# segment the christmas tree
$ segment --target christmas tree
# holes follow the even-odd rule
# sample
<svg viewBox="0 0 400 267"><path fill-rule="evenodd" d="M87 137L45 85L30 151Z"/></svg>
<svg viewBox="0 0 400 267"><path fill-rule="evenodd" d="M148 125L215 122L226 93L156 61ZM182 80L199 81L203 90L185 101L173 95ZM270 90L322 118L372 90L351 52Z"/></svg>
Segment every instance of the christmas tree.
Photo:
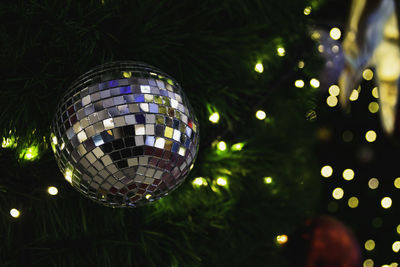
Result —
<svg viewBox="0 0 400 267"><path fill-rule="evenodd" d="M320 214L329 213L339 218L350 227L362 245L369 239L379 242L374 236L367 237L373 227L377 236L380 228L395 217L389 208L384 215L368 215L368 204L363 205L361 195L367 199L371 194L367 177L353 180L351 186L339 180L343 169L352 169L356 178L366 162L356 167L348 163L351 156L365 145L355 132L365 134L367 128L374 129L380 139L379 117L369 114L361 97L353 106L364 105L356 117L341 112L337 105L326 105L327 90L320 90L319 74L324 63L319 51L313 28L320 27L328 31L335 26L343 30L349 4L330 1L239 1L235 0L225 1L67 1L18 1L0 4L1 64L2 85L0 98L2 146L0 153L1 238L0 257L3 266L227 266L289 266L285 244L292 233L307 219ZM145 62L158 67L178 80L192 105L200 124L200 146L196 162L183 184L169 195L148 205L135 208L109 208L95 203L74 190L59 170L51 148L51 123L62 95L76 78L97 65L116 60L132 60ZM394 262L393 252L385 248L375 253L370 242L364 257L384 265ZM350 207L331 192L337 187L354 192ZM394 222L390 222L390 239L385 246L392 245L395 235ZM374 142L377 149L396 144ZM372 228L359 226L367 218ZM372 80L360 86L373 89ZM359 216L353 216L360 200ZM394 170L389 179L397 175ZM345 193L345 201L351 198ZM391 193L392 188L382 192Z"/></svg>

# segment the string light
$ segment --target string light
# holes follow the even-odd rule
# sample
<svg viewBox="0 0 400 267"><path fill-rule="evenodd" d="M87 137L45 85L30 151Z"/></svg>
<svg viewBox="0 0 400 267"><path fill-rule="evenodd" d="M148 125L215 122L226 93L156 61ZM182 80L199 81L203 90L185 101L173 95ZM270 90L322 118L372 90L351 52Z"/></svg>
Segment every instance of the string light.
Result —
<svg viewBox="0 0 400 267"><path fill-rule="evenodd" d="M374 102L369 103L368 108L368 109L371 113L375 113L378 112L379 108L379 104L378 103L373 101Z"/></svg>
<svg viewBox="0 0 400 267"><path fill-rule="evenodd" d="M320 85L319 79L318 81L316 78L312 78L310 81L310 85L314 88L318 88Z"/></svg>
<svg viewBox="0 0 400 267"><path fill-rule="evenodd" d="M50 195L54 195L53 196L58 194L58 189L56 187L52 186L51 186L49 187L48 187L47 191Z"/></svg>
<svg viewBox="0 0 400 267"><path fill-rule="evenodd" d="M342 198L343 198L344 194L344 192L342 188L338 187L339 188L335 188L332 193L333 198L338 200Z"/></svg>
<svg viewBox="0 0 400 267"><path fill-rule="evenodd" d="M207 186L208 184L206 179L202 177L199 177L195 178L192 182L193 186L198 187L203 186Z"/></svg>
<svg viewBox="0 0 400 267"><path fill-rule="evenodd" d="M330 33L330 37L335 40L336 40L340 39L341 35L341 32L339 28L335 27L331 29L329 35Z"/></svg>
<svg viewBox="0 0 400 267"><path fill-rule="evenodd" d="M241 151L244 146L244 143L235 143L237 144L233 144L231 147L231 150L234 151Z"/></svg>
<svg viewBox="0 0 400 267"><path fill-rule="evenodd" d="M351 169L345 169L342 174L343 178L348 181L352 180L354 177L354 171Z"/></svg>
<svg viewBox="0 0 400 267"><path fill-rule="evenodd" d="M288 236L284 234L282 235L278 235L276 238L277 242L281 245L287 243L288 239Z"/></svg>
<svg viewBox="0 0 400 267"><path fill-rule="evenodd" d="M282 56L281 57L285 55L285 48L281 46L278 46L277 48L277 52L278 56Z"/></svg>
<svg viewBox="0 0 400 267"><path fill-rule="evenodd" d="M260 120L264 120L266 117L266 113L262 110L258 110L256 113L256 118Z"/></svg>
<svg viewBox="0 0 400 267"><path fill-rule="evenodd" d="M328 165L324 166L321 169L321 175L326 178L330 177L332 175L333 171L332 167Z"/></svg>
<svg viewBox="0 0 400 267"><path fill-rule="evenodd" d="M370 189L377 189L379 185L379 180L376 178L372 178L368 181L368 185Z"/></svg>
<svg viewBox="0 0 400 267"><path fill-rule="evenodd" d="M355 101L357 100L359 96L359 92L355 89L354 89L351 94L349 98L350 101Z"/></svg>
<svg viewBox="0 0 400 267"><path fill-rule="evenodd" d="M368 81L373 79L373 71L370 69L365 69L362 74L363 78Z"/></svg>
<svg viewBox="0 0 400 267"><path fill-rule="evenodd" d="M220 118L219 113L217 112L212 113L209 117L209 121L211 121L213 123L218 123L218 122Z"/></svg>
<svg viewBox="0 0 400 267"><path fill-rule="evenodd" d="M334 96L338 96L340 92L340 89L338 85L331 85L328 90L330 95Z"/></svg>
<svg viewBox="0 0 400 267"><path fill-rule="evenodd" d="M308 14L309 16L312 10L311 6L308 6L304 8L303 13L303 14L307 16Z"/></svg>
<svg viewBox="0 0 400 267"><path fill-rule="evenodd" d="M304 86L305 85L303 80L296 80L295 82L295 86L298 88L303 88Z"/></svg>
<svg viewBox="0 0 400 267"><path fill-rule="evenodd" d="M225 186L227 185L227 181L226 177L218 177L216 181L217 185L221 186Z"/></svg>
<svg viewBox="0 0 400 267"><path fill-rule="evenodd" d="M392 250L396 253L400 251L400 241L395 241L392 246Z"/></svg>
<svg viewBox="0 0 400 267"><path fill-rule="evenodd" d="M375 131L371 130L367 131L365 135L365 139L369 142L374 142L376 139L377 135Z"/></svg>
<svg viewBox="0 0 400 267"><path fill-rule="evenodd" d="M269 184L271 184L273 180L272 177L264 177L264 183Z"/></svg>
<svg viewBox="0 0 400 267"><path fill-rule="evenodd" d="M262 73L264 70L263 64L260 62L256 64L254 68L255 71L259 73Z"/></svg>
<svg viewBox="0 0 400 267"><path fill-rule="evenodd" d="M348 205L350 208L354 208L358 207L359 203L359 201L357 197L351 197L348 201Z"/></svg>
<svg viewBox="0 0 400 267"><path fill-rule="evenodd" d="M374 265L374 261L371 259L366 259L363 263L363 267L373 267Z"/></svg>
<svg viewBox="0 0 400 267"><path fill-rule="evenodd" d="M329 96L328 96L326 101L328 105L328 106L333 107L334 107L338 104L338 100L336 96L331 95Z"/></svg>
<svg viewBox="0 0 400 267"><path fill-rule="evenodd" d="M17 218L20 216L20 211L17 209L14 208L10 210L10 214L12 217Z"/></svg>
<svg viewBox="0 0 400 267"><path fill-rule="evenodd" d="M225 151L227 147L226 143L223 141L219 141L221 142L218 142L217 146L218 150L223 151Z"/></svg>
<svg viewBox="0 0 400 267"><path fill-rule="evenodd" d="M372 96L375 98L379 98L379 94L378 87L374 87L371 92Z"/></svg>
<svg viewBox="0 0 400 267"><path fill-rule="evenodd" d="M367 240L364 245L364 246L367 251L371 251L374 250L375 246L375 241L371 239L369 240Z"/></svg>
<svg viewBox="0 0 400 267"><path fill-rule="evenodd" d="M381 206L386 209L390 208L392 204L392 199L389 197L384 197L381 201Z"/></svg>

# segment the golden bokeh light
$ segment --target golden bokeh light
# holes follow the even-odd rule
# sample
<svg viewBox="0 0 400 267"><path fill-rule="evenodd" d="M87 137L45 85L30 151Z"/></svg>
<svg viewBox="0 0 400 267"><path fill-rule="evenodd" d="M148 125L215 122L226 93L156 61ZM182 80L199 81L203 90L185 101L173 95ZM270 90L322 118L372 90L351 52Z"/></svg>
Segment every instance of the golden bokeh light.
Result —
<svg viewBox="0 0 400 267"><path fill-rule="evenodd" d="M369 142L374 142L376 140L377 136L376 132L372 130L368 130L370 131L367 131L365 135L365 139Z"/></svg>
<svg viewBox="0 0 400 267"><path fill-rule="evenodd" d="M285 55L286 51L285 51L284 47L281 46L277 48L277 52L278 56L282 56L281 57Z"/></svg>
<svg viewBox="0 0 400 267"><path fill-rule="evenodd" d="M305 84L303 80L296 80L295 83L295 87L299 88L303 88Z"/></svg>
<svg viewBox="0 0 400 267"><path fill-rule="evenodd" d="M288 236L283 234L284 235L278 235L276 238L277 242L282 245L283 244L287 243L288 239Z"/></svg>
<svg viewBox="0 0 400 267"><path fill-rule="evenodd" d="M375 241L371 239L369 240L367 240L364 245L364 246L367 251L371 251L375 249Z"/></svg>
<svg viewBox="0 0 400 267"><path fill-rule="evenodd" d="M379 109L379 104L377 102L373 101L374 102L369 103L368 108L368 110L372 113L377 113Z"/></svg>
<svg viewBox="0 0 400 267"><path fill-rule="evenodd" d="M394 186L398 189L400 189L400 177L397 177L394 181Z"/></svg>
<svg viewBox="0 0 400 267"><path fill-rule="evenodd" d="M209 121L211 121L213 123L218 123L218 122L220 118L219 113L217 112L212 113L209 117Z"/></svg>
<svg viewBox="0 0 400 267"><path fill-rule="evenodd" d="M395 241L392 246L392 250L396 253L398 253L400 250L400 241Z"/></svg>
<svg viewBox="0 0 400 267"><path fill-rule="evenodd" d="M338 96L340 92L340 89L338 85L331 85L328 90L330 95L334 96Z"/></svg>
<svg viewBox="0 0 400 267"><path fill-rule="evenodd" d="M379 180L376 178L372 178L368 181L368 185L370 189L377 189L379 185Z"/></svg>
<svg viewBox="0 0 400 267"><path fill-rule="evenodd" d="M384 197L381 201L381 206L386 209L390 208L392 205L392 199L389 197Z"/></svg>
<svg viewBox="0 0 400 267"><path fill-rule="evenodd" d="M338 187L339 188L335 188L332 192L332 194L333 198L338 200L342 198L343 198L344 194L344 192L342 188Z"/></svg>
<svg viewBox="0 0 400 267"><path fill-rule="evenodd" d="M324 165L321 169L321 171L320 171L322 176L326 178L330 177L331 175L332 177L333 170L331 166L327 165L325 167Z"/></svg>
<svg viewBox="0 0 400 267"><path fill-rule="evenodd" d="M328 106L333 107L335 107L338 103L338 98L335 96L332 95L328 96L326 101L328 105Z"/></svg>
<svg viewBox="0 0 400 267"><path fill-rule="evenodd" d="M58 189L56 187L52 186L51 186L49 187L48 187L47 191L50 195L54 195L53 196L58 194Z"/></svg>
<svg viewBox="0 0 400 267"><path fill-rule="evenodd" d="M260 120L264 120L266 117L266 113L262 110L258 110L256 113L256 118Z"/></svg>
<svg viewBox="0 0 400 267"><path fill-rule="evenodd" d="M304 68L305 64L304 61L300 60L298 63L298 68L300 69Z"/></svg>
<svg viewBox="0 0 400 267"><path fill-rule="evenodd" d="M397 233L400 234L400 224L399 224L396 229Z"/></svg>
<svg viewBox="0 0 400 267"><path fill-rule="evenodd" d="M272 177L264 177L264 183L269 184L271 184L273 180Z"/></svg>
<svg viewBox="0 0 400 267"><path fill-rule="evenodd" d="M357 197L351 197L348 201L348 205L350 208L354 208L358 207L359 203L359 201Z"/></svg>
<svg viewBox="0 0 400 267"><path fill-rule="evenodd" d="M366 259L363 263L363 267L373 267L374 265L374 261L371 259Z"/></svg>
<svg viewBox="0 0 400 267"><path fill-rule="evenodd" d="M343 178L348 181L352 180L354 177L354 171L351 169L345 169L342 174Z"/></svg>
<svg viewBox="0 0 400 267"><path fill-rule="evenodd" d="M341 35L341 32L339 28L335 27L331 29L329 35L330 33L330 37L335 40L336 40L340 39Z"/></svg>
<svg viewBox="0 0 400 267"><path fill-rule="evenodd" d="M355 88L350 95L349 100L351 101L355 101L357 100L359 96L359 93Z"/></svg>
<svg viewBox="0 0 400 267"><path fill-rule="evenodd" d="M259 73L262 73L264 70L263 64L259 62L259 63L256 64L254 68L255 71Z"/></svg>
<svg viewBox="0 0 400 267"><path fill-rule="evenodd" d="M312 10L311 6L308 6L304 8L303 13L303 14L307 16L308 14L309 16Z"/></svg>
<svg viewBox="0 0 400 267"><path fill-rule="evenodd" d="M373 71L370 69L365 69L362 74L363 78L368 81L373 79Z"/></svg>
<svg viewBox="0 0 400 267"><path fill-rule="evenodd" d="M310 81L310 85L314 88L318 88L320 85L320 83L318 79L314 78L313 77Z"/></svg>
<svg viewBox="0 0 400 267"><path fill-rule="evenodd" d="M374 87L371 92L373 97L378 98L379 98L379 94L378 87Z"/></svg>
<svg viewBox="0 0 400 267"><path fill-rule="evenodd" d="M20 211L17 209L14 208L10 210L10 214L12 217L17 218L20 216Z"/></svg>

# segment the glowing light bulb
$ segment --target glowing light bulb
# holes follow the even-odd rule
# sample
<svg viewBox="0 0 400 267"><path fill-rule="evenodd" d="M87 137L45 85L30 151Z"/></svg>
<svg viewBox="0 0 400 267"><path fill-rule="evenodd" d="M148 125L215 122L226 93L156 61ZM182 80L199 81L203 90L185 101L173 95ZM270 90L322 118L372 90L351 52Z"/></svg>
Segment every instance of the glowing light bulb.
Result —
<svg viewBox="0 0 400 267"><path fill-rule="evenodd" d="M359 201L357 197L351 197L348 201L348 205L350 208L354 208L358 207L359 203Z"/></svg>
<svg viewBox="0 0 400 267"><path fill-rule="evenodd" d="M298 88L303 88L304 86L305 85L303 80L296 80L295 82L295 86Z"/></svg>
<svg viewBox="0 0 400 267"><path fill-rule="evenodd" d="M362 74L363 78L368 81L373 79L373 71L370 69L365 69Z"/></svg>
<svg viewBox="0 0 400 267"><path fill-rule="evenodd" d="M342 174L343 178L348 181L353 179L354 177L354 171L351 169L345 169Z"/></svg>
<svg viewBox="0 0 400 267"><path fill-rule="evenodd" d="M331 29L329 35L330 33L330 37L335 40L336 40L340 39L341 35L341 32L339 28L335 27Z"/></svg>
<svg viewBox="0 0 400 267"><path fill-rule="evenodd" d="M368 109L371 113L374 113L378 112L379 108L379 104L376 102L371 102L370 104L369 102Z"/></svg>
<svg viewBox="0 0 400 267"><path fill-rule="evenodd" d="M218 123L218 122L220 118L219 113L217 112L212 113L209 117L209 121L211 121L213 123Z"/></svg>
<svg viewBox="0 0 400 267"><path fill-rule="evenodd" d="M10 210L10 214L12 217L17 218L20 216L20 211L17 209L14 208Z"/></svg>
<svg viewBox="0 0 400 267"><path fill-rule="evenodd" d="M277 48L277 52L278 56L282 56L281 57L285 55L285 51L284 47L280 46Z"/></svg>
<svg viewBox="0 0 400 267"><path fill-rule="evenodd" d="M221 142L218 142L217 146L218 150L223 151L225 151L227 147L226 143L223 141L219 141Z"/></svg>
<svg viewBox="0 0 400 267"><path fill-rule="evenodd" d="M340 91L340 89L338 85L331 85L328 90L330 95L335 96L335 97L339 95Z"/></svg>
<svg viewBox="0 0 400 267"><path fill-rule="evenodd" d="M331 176L333 172L333 170L331 166L327 165L325 167L324 165L321 169L321 174L322 176L327 178Z"/></svg>
<svg viewBox="0 0 400 267"><path fill-rule="evenodd" d="M364 245L365 249L368 251L372 251L375 247L375 241L371 239L369 240L367 240Z"/></svg>
<svg viewBox="0 0 400 267"><path fill-rule="evenodd" d="M266 117L266 113L262 110L258 110L256 113L256 118L260 120L264 120Z"/></svg>
<svg viewBox="0 0 400 267"><path fill-rule="evenodd" d="M386 209L390 208L392 204L392 199L389 197L384 197L381 201L381 206Z"/></svg>
<svg viewBox="0 0 400 267"><path fill-rule="evenodd" d="M368 181L368 185L370 189L374 189L378 188L379 184L379 180L376 178L372 178Z"/></svg>
<svg viewBox="0 0 400 267"><path fill-rule="evenodd" d="M256 64L254 68L255 71L259 73L262 73L264 70L263 64L259 62L259 63Z"/></svg>
<svg viewBox="0 0 400 267"><path fill-rule="evenodd" d="M328 96L326 101L328 105L328 106L333 107L335 107L338 103L338 98L335 96L332 95Z"/></svg>
<svg viewBox="0 0 400 267"><path fill-rule="evenodd" d="M304 8L303 13L303 14L307 16L308 14L309 16L312 10L311 6L308 6Z"/></svg>
<svg viewBox="0 0 400 267"><path fill-rule="evenodd" d="M233 144L231 147L231 150L234 151L241 151L244 146L244 143L235 143L237 144Z"/></svg>
<svg viewBox="0 0 400 267"><path fill-rule="evenodd" d="M320 85L319 79L318 81L316 78L312 78L310 81L310 85L314 88L318 88Z"/></svg>
<svg viewBox="0 0 400 267"><path fill-rule="evenodd" d="M51 195L57 195L58 193L58 189L56 187L52 186L50 186L49 188L48 186L47 192Z"/></svg>
<svg viewBox="0 0 400 267"><path fill-rule="evenodd" d="M342 188L338 187L339 188L335 188L332 193L333 198L338 200L342 198L343 198L344 194L344 192Z"/></svg>
<svg viewBox="0 0 400 267"><path fill-rule="evenodd" d="M273 180L272 177L264 177L264 183L269 184L271 184Z"/></svg>
<svg viewBox="0 0 400 267"><path fill-rule="evenodd" d="M227 179L224 177L218 177L216 181L217 185L222 186L226 186L227 184Z"/></svg>
<svg viewBox="0 0 400 267"><path fill-rule="evenodd" d="M277 242L282 245L283 244L287 243L288 239L288 236L284 234L282 235L278 235L276 238Z"/></svg>
<svg viewBox="0 0 400 267"><path fill-rule="evenodd" d="M371 130L367 131L365 135L365 139L369 142L374 142L376 139L377 135L375 131Z"/></svg>

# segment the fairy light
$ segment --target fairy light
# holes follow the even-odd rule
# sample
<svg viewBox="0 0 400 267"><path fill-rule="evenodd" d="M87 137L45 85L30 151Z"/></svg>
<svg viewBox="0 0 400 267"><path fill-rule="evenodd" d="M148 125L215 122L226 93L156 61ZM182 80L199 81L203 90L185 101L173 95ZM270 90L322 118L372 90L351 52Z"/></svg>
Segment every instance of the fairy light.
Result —
<svg viewBox="0 0 400 267"><path fill-rule="evenodd" d="M227 184L227 179L224 177L218 177L216 181L217 185L222 186L226 186Z"/></svg>
<svg viewBox="0 0 400 267"><path fill-rule="evenodd" d="M47 191L50 195L54 195L53 196L58 194L58 189L56 187L52 186L51 186L49 187L48 187Z"/></svg>
<svg viewBox="0 0 400 267"><path fill-rule="evenodd" d="M314 88L318 88L320 85L319 79L318 81L316 78L312 78L310 81L310 85Z"/></svg>
<svg viewBox="0 0 400 267"><path fill-rule="evenodd" d="M379 94L378 87L374 87L371 92L371 93L373 97L378 99L379 98Z"/></svg>
<svg viewBox="0 0 400 267"><path fill-rule="evenodd" d="M218 142L217 146L218 150L223 151L225 151L227 148L227 146L225 142L223 141L219 141L221 142Z"/></svg>
<svg viewBox="0 0 400 267"><path fill-rule="evenodd" d="M266 113L262 110L258 110L256 113L256 118L260 120L264 120L266 117Z"/></svg>
<svg viewBox="0 0 400 267"><path fill-rule="evenodd" d="M365 69L362 74L362 77L366 80L368 81L373 79L373 71L370 69Z"/></svg>
<svg viewBox="0 0 400 267"><path fill-rule="evenodd" d="M389 197L384 197L381 201L381 206L385 209L387 209L391 207L392 203L392 199Z"/></svg>
<svg viewBox="0 0 400 267"><path fill-rule="evenodd" d="M368 181L368 185L370 189L377 189L379 185L379 180L376 178L372 178Z"/></svg>
<svg viewBox="0 0 400 267"><path fill-rule="evenodd" d="M307 16L311 14L312 9L311 6L308 6L304 8L303 13L303 14Z"/></svg>
<svg viewBox="0 0 400 267"><path fill-rule="evenodd" d="M374 142L376 139L377 135L375 131L371 130L367 131L365 135L365 139L369 142Z"/></svg>
<svg viewBox="0 0 400 267"><path fill-rule="evenodd" d="M343 178L348 181L352 180L354 177L354 171L351 169L345 169L342 174Z"/></svg>
<svg viewBox="0 0 400 267"><path fill-rule="evenodd" d="M220 118L219 113L217 112L212 113L209 117L209 121L211 121L213 123L218 123L218 122Z"/></svg>
<svg viewBox="0 0 400 267"><path fill-rule="evenodd" d="M281 245L287 243L288 239L288 236L284 234L282 235L278 235L276 238L277 242Z"/></svg>
<svg viewBox="0 0 400 267"><path fill-rule="evenodd" d="M12 217L17 218L20 216L20 211L17 209L14 208L10 210L10 214Z"/></svg>
<svg viewBox="0 0 400 267"><path fill-rule="evenodd" d="M373 101L374 102L370 102L368 106L368 110L372 113L377 113L379 110L379 104L377 102Z"/></svg>
<svg viewBox="0 0 400 267"><path fill-rule="evenodd" d="M256 64L254 68L255 71L259 73L262 73L264 70L263 64L260 62Z"/></svg>
<svg viewBox="0 0 400 267"><path fill-rule="evenodd" d="M282 56L281 57L285 55L286 52L284 47L280 46L277 47L277 52L278 56Z"/></svg>
<svg viewBox="0 0 400 267"><path fill-rule="evenodd" d="M343 198L344 194L344 190L342 188L338 187L339 188L335 188L332 192L332 194L333 198L338 200L342 198Z"/></svg>
<svg viewBox="0 0 400 267"><path fill-rule="evenodd" d="M367 251L371 251L375 249L375 241L371 239L369 240L367 240L364 245L364 246Z"/></svg>
<svg viewBox="0 0 400 267"><path fill-rule="evenodd" d="M272 177L264 177L264 183L267 184L271 184L273 180Z"/></svg>
<svg viewBox="0 0 400 267"><path fill-rule="evenodd" d="M341 32L339 28L335 27L330 30L329 34L332 39L336 40L340 39L341 36Z"/></svg>
<svg viewBox="0 0 400 267"><path fill-rule="evenodd" d="M296 80L295 83L295 87L299 88L303 88L305 84L303 80Z"/></svg>
<svg viewBox="0 0 400 267"><path fill-rule="evenodd" d="M331 85L328 90L330 95L332 96L336 96L335 97L339 95L340 91L340 89L338 85Z"/></svg>
<svg viewBox="0 0 400 267"><path fill-rule="evenodd" d="M321 175L326 178L330 177L332 175L333 171L332 167L328 165L324 166L321 169Z"/></svg>
<svg viewBox="0 0 400 267"><path fill-rule="evenodd" d="M334 107L338 104L338 98L335 96L331 95L327 97L326 102L329 105L327 106Z"/></svg>

